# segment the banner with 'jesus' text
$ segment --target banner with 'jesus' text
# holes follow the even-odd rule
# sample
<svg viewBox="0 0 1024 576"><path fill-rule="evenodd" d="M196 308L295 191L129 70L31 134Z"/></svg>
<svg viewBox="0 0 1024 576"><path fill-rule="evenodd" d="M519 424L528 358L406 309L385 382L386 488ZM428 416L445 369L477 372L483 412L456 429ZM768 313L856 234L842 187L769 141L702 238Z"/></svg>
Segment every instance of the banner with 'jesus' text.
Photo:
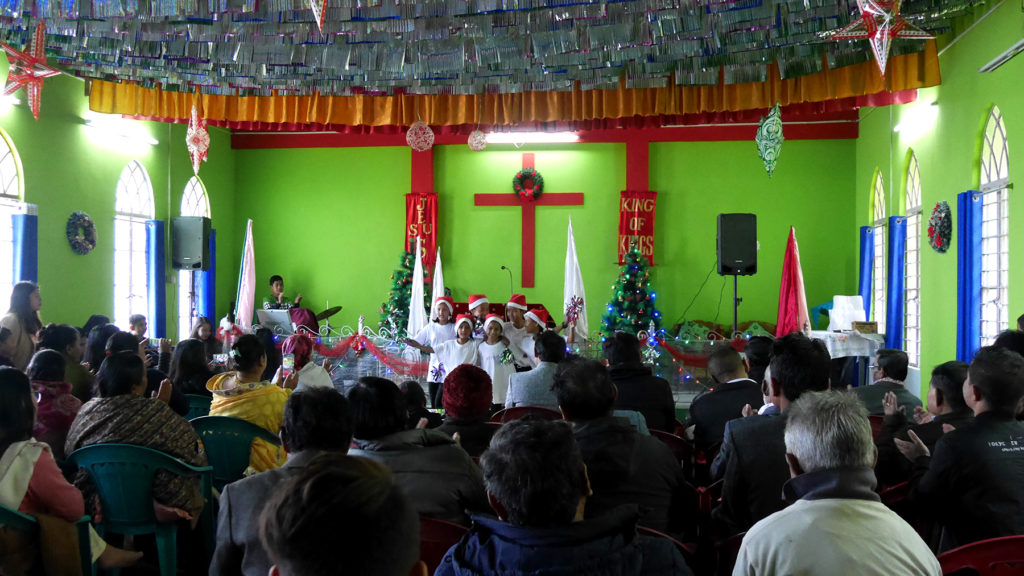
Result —
<svg viewBox="0 0 1024 576"><path fill-rule="evenodd" d="M421 256L425 272L430 273L433 269L435 263L437 248L437 193L430 193L421 192L406 194L407 208L405 238L405 247L411 251L415 249L417 237L421 238Z"/></svg>
<svg viewBox="0 0 1024 576"><path fill-rule="evenodd" d="M622 191L620 198L620 212L618 246L618 260L620 265L625 264L625 256L629 249L631 242L635 239L638 248L643 256L647 258L650 265L654 266L654 242L655 208L657 191Z"/></svg>

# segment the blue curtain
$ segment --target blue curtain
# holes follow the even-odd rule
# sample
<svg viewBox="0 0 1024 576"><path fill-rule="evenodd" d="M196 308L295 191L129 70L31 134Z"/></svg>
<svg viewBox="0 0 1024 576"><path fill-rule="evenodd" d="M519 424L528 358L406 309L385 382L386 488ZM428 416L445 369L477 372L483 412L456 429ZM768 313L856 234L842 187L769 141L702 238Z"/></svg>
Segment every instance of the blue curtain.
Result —
<svg viewBox="0 0 1024 576"><path fill-rule="evenodd" d="M146 225L146 246L147 280L149 307L147 312L149 332L153 338L165 338L167 326L166 317L165 238L165 222L157 220L147 220Z"/></svg>
<svg viewBox="0 0 1024 576"><path fill-rule="evenodd" d="M24 281L38 282L38 216L34 214L16 214L12 216L13 234L13 278L15 282Z"/></svg>
<svg viewBox="0 0 1024 576"><path fill-rule="evenodd" d="M905 318L905 278L907 226L905 216L891 216L889 220L888 233L888 275L886 329L886 347L893 349L903 349Z"/></svg>
<svg viewBox="0 0 1024 576"><path fill-rule="evenodd" d="M209 257L208 268L198 273L196 277L196 284L195 288L196 300L197 315L209 318L216 328L217 322L217 318L215 310L215 239L216 231L211 229L209 237Z"/></svg>
<svg viewBox="0 0 1024 576"><path fill-rule="evenodd" d="M872 292L873 265L874 257L873 226L862 226L860 230L860 250L859 273L859 294L863 300L866 321L871 318Z"/></svg>
<svg viewBox="0 0 1024 576"><path fill-rule="evenodd" d="M970 362L980 347L981 335L981 280L982 258L982 202L978 192L973 190L958 194L957 202L958 284L957 329L957 360Z"/></svg>

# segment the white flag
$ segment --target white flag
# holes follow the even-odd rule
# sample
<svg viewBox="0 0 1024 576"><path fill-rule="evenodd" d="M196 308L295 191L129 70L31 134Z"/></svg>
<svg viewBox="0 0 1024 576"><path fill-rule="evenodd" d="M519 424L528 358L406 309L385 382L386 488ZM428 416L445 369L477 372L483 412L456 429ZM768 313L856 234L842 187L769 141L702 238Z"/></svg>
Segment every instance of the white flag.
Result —
<svg viewBox="0 0 1024 576"><path fill-rule="evenodd" d="M411 338L415 337L426 324L428 320L424 306L424 277L421 254L421 238L417 237L414 268L411 291L408 323L406 329L407 336Z"/></svg>
<svg viewBox="0 0 1024 576"><path fill-rule="evenodd" d="M441 256L439 246L436 254L435 267L433 272L432 281L431 314L429 318L436 318L437 311L435 310L437 299L445 295Z"/></svg>
<svg viewBox="0 0 1024 576"><path fill-rule="evenodd" d="M589 332L586 308L586 299L582 275L577 257L572 225L570 216L569 221L563 297L564 314L566 321L573 322L575 326L574 339L578 341L586 338Z"/></svg>
<svg viewBox="0 0 1024 576"><path fill-rule="evenodd" d="M240 270L236 300L236 325L245 332L249 332L252 326L255 303L255 273L254 250L252 231L253 220L249 219L247 224Z"/></svg>

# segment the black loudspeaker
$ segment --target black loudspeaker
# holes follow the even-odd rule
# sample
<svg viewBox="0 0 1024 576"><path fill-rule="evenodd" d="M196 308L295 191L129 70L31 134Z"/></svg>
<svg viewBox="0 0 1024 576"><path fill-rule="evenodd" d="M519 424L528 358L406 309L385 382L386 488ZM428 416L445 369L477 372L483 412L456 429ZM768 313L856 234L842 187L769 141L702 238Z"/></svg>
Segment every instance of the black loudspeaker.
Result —
<svg viewBox="0 0 1024 576"><path fill-rule="evenodd" d="M172 220L172 265L174 269L193 270L208 270L210 261L209 246L211 223L210 218L200 217L177 217Z"/></svg>
<svg viewBox="0 0 1024 576"><path fill-rule="evenodd" d="M756 273L757 267L757 247L756 216L752 214L718 214L717 246L718 270L719 275L752 275Z"/></svg>

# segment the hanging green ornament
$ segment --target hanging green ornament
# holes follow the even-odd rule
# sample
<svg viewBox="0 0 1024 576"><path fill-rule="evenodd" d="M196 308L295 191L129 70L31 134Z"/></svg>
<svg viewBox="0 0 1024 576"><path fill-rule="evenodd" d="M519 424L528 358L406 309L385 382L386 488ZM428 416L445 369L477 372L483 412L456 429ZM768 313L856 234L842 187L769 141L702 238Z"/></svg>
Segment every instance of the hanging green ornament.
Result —
<svg viewBox="0 0 1024 576"><path fill-rule="evenodd" d="M756 134L755 140L760 158L763 162L770 179L772 177L781 149L782 144L784 140L782 128L781 112L778 101L766 117L760 121Z"/></svg>

